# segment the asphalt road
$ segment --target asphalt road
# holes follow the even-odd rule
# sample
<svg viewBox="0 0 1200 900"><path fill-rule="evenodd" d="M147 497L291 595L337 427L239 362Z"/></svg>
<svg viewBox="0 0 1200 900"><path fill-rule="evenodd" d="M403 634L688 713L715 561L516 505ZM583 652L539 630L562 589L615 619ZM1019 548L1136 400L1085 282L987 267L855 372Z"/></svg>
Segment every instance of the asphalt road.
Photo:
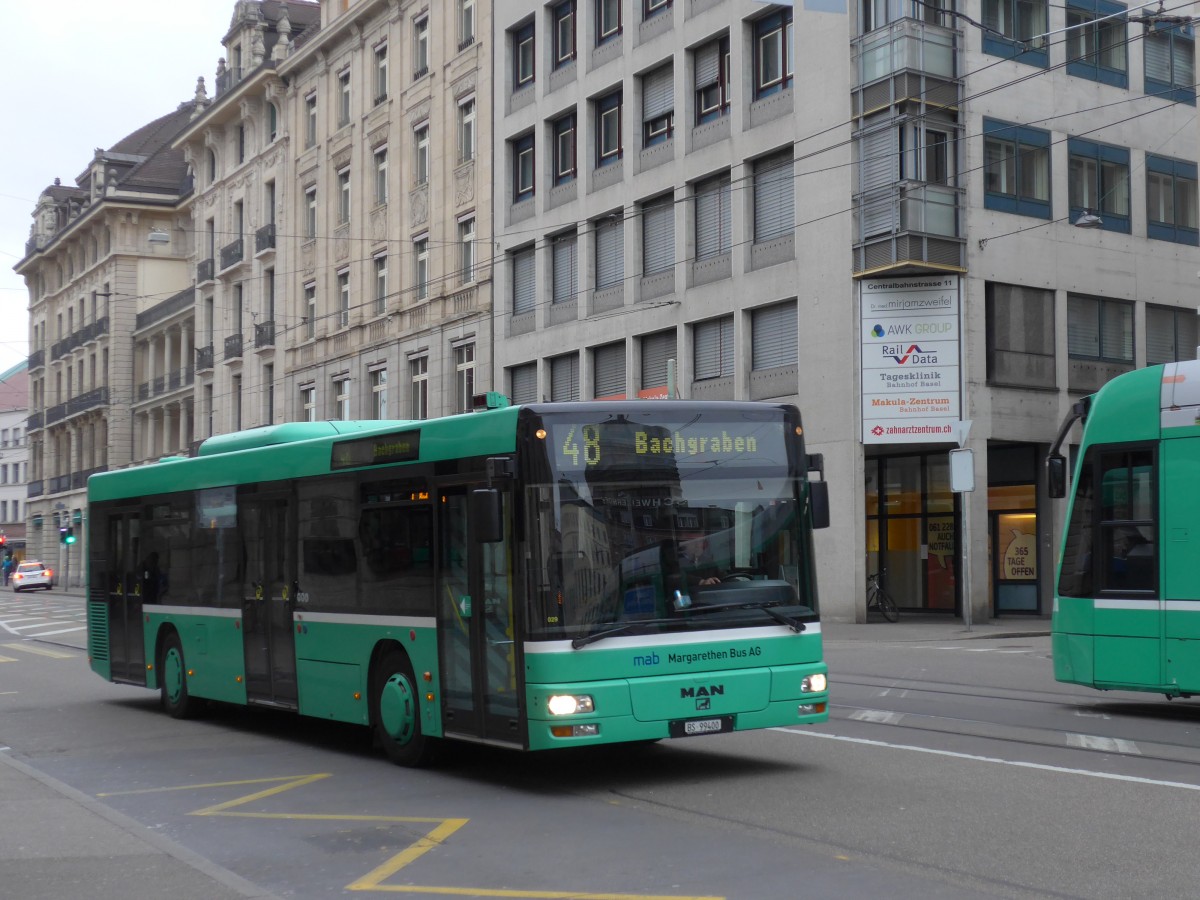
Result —
<svg viewBox="0 0 1200 900"><path fill-rule="evenodd" d="M1178 897L1194 895L1200 868L1193 851L1195 823L1200 820L1200 704L1133 695L1110 696L1056 684L1051 677L1048 638L989 641L828 643L835 700L831 721L825 726L679 740L617 752L558 755L516 754L479 747L461 747L431 771L395 769L371 748L364 731L273 713L220 707L198 721L177 722L163 715L149 692L103 682L87 670L81 597L0 593L0 743L16 757L281 897L318 898L355 894L644 900L648 898L773 898Z"/></svg>

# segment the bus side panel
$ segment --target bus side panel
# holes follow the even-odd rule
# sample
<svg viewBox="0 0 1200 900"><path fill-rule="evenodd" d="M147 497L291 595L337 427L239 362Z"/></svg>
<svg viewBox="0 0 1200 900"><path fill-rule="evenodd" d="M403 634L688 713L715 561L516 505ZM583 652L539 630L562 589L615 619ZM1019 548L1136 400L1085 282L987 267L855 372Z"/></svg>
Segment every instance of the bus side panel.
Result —
<svg viewBox="0 0 1200 900"><path fill-rule="evenodd" d="M1200 693L1200 640L1177 640L1169 639L1165 642L1166 670L1168 683L1175 686L1183 694Z"/></svg>
<svg viewBox="0 0 1200 900"><path fill-rule="evenodd" d="M246 704L244 641L239 618L227 616L207 616L201 611L193 615L164 614L146 606L145 659L157 667L157 650L168 629L172 628L179 634L187 672L187 687L190 696L242 705ZM157 688L158 684L156 670L149 670L146 687Z"/></svg>
<svg viewBox="0 0 1200 900"><path fill-rule="evenodd" d="M1115 637L1098 634L1095 638L1095 681L1097 685L1120 685L1134 687L1162 685L1161 668L1162 643L1158 637Z"/></svg>

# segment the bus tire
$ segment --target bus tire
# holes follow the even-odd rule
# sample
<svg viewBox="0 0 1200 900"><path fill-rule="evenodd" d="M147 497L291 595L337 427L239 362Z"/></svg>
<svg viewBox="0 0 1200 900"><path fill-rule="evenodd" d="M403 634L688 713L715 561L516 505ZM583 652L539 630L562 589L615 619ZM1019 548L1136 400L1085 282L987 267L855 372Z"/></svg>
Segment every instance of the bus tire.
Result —
<svg viewBox="0 0 1200 900"><path fill-rule="evenodd" d="M158 664L158 677L160 688L162 708L173 718L184 719L194 715L196 708L196 701L189 697L186 667L181 641L178 634L172 631L164 639Z"/></svg>
<svg viewBox="0 0 1200 900"><path fill-rule="evenodd" d="M385 654L377 664L372 695L372 721L376 736L391 761L399 766L420 767L432 761L435 739L426 736L421 729L420 700L417 685L409 659L404 653L393 650Z"/></svg>

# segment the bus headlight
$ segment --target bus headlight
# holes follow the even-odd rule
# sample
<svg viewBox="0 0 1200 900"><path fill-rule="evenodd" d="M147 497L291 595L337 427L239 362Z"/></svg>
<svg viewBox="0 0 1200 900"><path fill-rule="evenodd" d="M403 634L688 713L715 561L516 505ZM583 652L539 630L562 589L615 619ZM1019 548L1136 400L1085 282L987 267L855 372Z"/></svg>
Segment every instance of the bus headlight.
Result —
<svg viewBox="0 0 1200 900"><path fill-rule="evenodd" d="M594 708L593 698L589 695L553 695L548 698L547 707L550 714L558 716L593 712Z"/></svg>
<svg viewBox="0 0 1200 900"><path fill-rule="evenodd" d="M806 693L813 692L823 692L827 690L827 676L823 673L815 673L804 678L801 683L801 691Z"/></svg>

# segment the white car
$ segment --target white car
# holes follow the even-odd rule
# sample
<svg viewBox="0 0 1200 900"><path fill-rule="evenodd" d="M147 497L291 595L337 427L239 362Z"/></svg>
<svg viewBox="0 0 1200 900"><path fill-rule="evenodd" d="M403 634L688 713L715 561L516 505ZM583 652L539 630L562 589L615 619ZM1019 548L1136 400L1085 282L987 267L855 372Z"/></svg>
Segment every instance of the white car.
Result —
<svg viewBox="0 0 1200 900"><path fill-rule="evenodd" d="M11 583L15 592L36 588L43 588L49 591L53 586L53 571L40 562L33 561L21 562L11 577Z"/></svg>

